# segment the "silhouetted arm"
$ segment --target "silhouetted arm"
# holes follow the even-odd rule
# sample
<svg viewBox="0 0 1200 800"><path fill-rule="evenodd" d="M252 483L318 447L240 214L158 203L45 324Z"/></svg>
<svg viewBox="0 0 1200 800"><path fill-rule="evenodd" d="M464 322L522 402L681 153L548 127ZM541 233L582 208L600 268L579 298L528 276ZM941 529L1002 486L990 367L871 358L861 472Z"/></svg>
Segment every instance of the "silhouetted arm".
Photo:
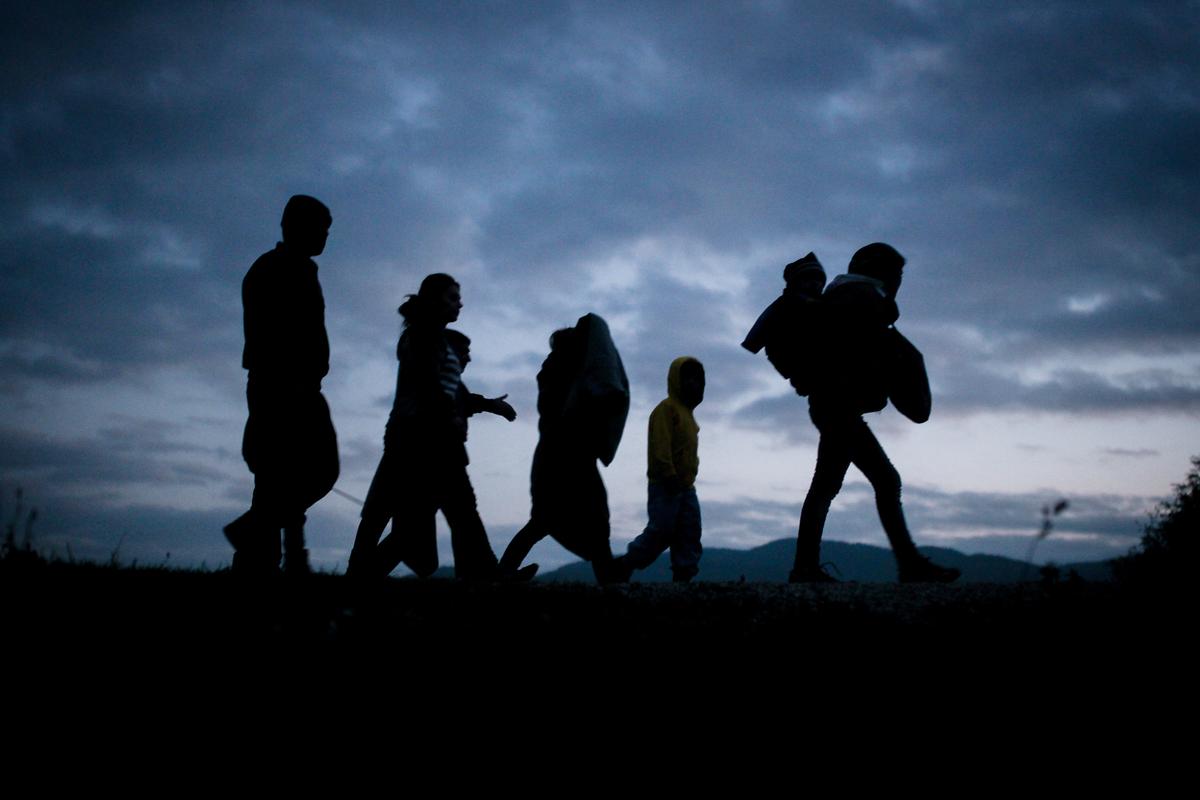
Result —
<svg viewBox="0 0 1200 800"><path fill-rule="evenodd" d="M648 475L651 480L662 485L672 493L678 492L683 486L676 470L673 455L673 443L674 427L669 407L661 403L650 415L648 426Z"/></svg>
<svg viewBox="0 0 1200 800"><path fill-rule="evenodd" d="M783 298L781 297L775 300L761 313L741 344L742 347L752 353L757 354L767 344L783 303Z"/></svg>
<svg viewBox="0 0 1200 800"><path fill-rule="evenodd" d="M517 414L510 404L506 402L507 394L494 398L486 398L478 394L470 393L467 402L467 411L468 415L486 412L500 416L511 422L516 418Z"/></svg>

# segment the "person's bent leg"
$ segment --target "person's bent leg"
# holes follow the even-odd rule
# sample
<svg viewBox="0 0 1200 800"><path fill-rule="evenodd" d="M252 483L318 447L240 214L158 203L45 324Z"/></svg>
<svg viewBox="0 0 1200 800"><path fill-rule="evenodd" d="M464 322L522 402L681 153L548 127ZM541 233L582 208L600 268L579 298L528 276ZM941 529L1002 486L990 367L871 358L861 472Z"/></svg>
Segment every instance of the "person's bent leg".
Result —
<svg viewBox="0 0 1200 800"><path fill-rule="evenodd" d="M398 490L393 458L385 451L378 465L362 508L360 521L349 558L347 574L358 577L370 577L382 571L382 565L377 564L380 539L393 513L393 493ZM392 568L402 559L397 557Z"/></svg>
<svg viewBox="0 0 1200 800"><path fill-rule="evenodd" d="M860 419L852 429L851 444L852 462L864 475L872 485L879 517L897 561L904 561L917 556L916 548L909 532L903 512L901 500L901 480L898 472L892 464L876 438L865 422Z"/></svg>
<svg viewBox="0 0 1200 800"><path fill-rule="evenodd" d="M899 474L866 424L862 422L854 438L853 461L869 480L874 490L878 512L897 564L899 580L903 582L952 582L961 575L958 569L938 566L919 553L909 531L903 512L901 498L902 486Z"/></svg>
<svg viewBox="0 0 1200 800"><path fill-rule="evenodd" d="M623 558L614 558L608 533L596 531L590 538L595 543L589 551L588 560L591 564L597 583L602 584L623 583L628 581L630 569Z"/></svg>
<svg viewBox="0 0 1200 800"><path fill-rule="evenodd" d="M499 561L500 571L506 573L515 573L520 567L534 546L548 535L543 526L531 518L517 533L506 547Z"/></svg>
<svg viewBox="0 0 1200 800"><path fill-rule="evenodd" d="M675 524L675 529L670 549L673 578L675 582L687 582L697 575L699 570L698 565L702 554L701 535L701 515L696 489L692 487L682 492Z"/></svg>
<svg viewBox="0 0 1200 800"><path fill-rule="evenodd" d="M326 496L336 483L340 470L336 435L327 403L318 390L298 400L297 431L304 431L303 436L293 436L294 455L289 458L293 474L291 503L299 513L291 515L291 522L285 525L283 542L284 572L290 575L305 575L311 572L304 531L305 514L310 507Z"/></svg>
<svg viewBox="0 0 1200 800"><path fill-rule="evenodd" d="M380 541L375 553L373 570L378 576L386 577L402 563L417 576L423 578L431 576L439 566L437 546L436 503L423 501L419 502L405 502L397 511L393 518L390 533Z"/></svg>
<svg viewBox="0 0 1200 800"><path fill-rule="evenodd" d="M648 523L642 533L629 543L626 550L625 558L630 566L635 569L643 569L649 566L671 545L676 526L676 521L685 492L672 492L659 482L649 482L648 487L647 511Z"/></svg>
<svg viewBox="0 0 1200 800"><path fill-rule="evenodd" d="M255 476L255 484L249 516L257 522L244 543L235 554L234 567L238 572L273 573L278 571L282 556L281 529L292 520L287 510L286 491L283 485L286 480L268 465L261 465Z"/></svg>
<svg viewBox="0 0 1200 800"><path fill-rule="evenodd" d="M478 511L476 497L465 467L447 470L442 489L441 508L451 532L451 543L454 555L456 577L471 580L483 580L495 578L498 572L498 561L492 549Z"/></svg>
<svg viewBox="0 0 1200 800"><path fill-rule="evenodd" d="M819 579L823 574L820 568L820 547L824 527L831 503L840 491L845 475L850 463L850 455L844 421L823 421L817 426L820 433L817 457L813 478L802 508L797 537L797 546L794 564L789 580L800 581Z"/></svg>

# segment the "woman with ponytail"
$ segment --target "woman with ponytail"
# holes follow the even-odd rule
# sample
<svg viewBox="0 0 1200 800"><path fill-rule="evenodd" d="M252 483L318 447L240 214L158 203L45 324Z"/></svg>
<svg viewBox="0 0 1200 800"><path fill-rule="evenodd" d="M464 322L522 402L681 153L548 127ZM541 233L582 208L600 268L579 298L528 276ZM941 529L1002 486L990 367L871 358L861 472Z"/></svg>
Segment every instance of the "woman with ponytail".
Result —
<svg viewBox="0 0 1200 800"><path fill-rule="evenodd" d="M437 570L436 512L441 509L450 528L456 578L485 580L499 577L496 559L479 516L473 489L467 474L466 417L484 410L513 420L515 413L503 397L490 399L468 393L462 383L463 362L448 340L446 326L458 319L462 306L460 286L451 276L437 272L424 278L416 295L409 295L398 310L404 321L397 347L398 371L394 403L385 428L384 452L368 492L347 571L356 576L386 576L402 562L421 578ZM391 534L379 541L387 522L392 522Z"/></svg>

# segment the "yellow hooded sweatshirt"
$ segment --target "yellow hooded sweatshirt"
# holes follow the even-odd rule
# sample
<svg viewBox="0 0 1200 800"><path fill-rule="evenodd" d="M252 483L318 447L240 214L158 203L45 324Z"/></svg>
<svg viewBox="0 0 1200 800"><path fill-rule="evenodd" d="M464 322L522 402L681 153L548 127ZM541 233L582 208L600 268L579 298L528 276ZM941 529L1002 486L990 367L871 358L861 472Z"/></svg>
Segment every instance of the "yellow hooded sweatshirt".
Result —
<svg viewBox="0 0 1200 800"><path fill-rule="evenodd" d="M648 454L648 478L650 482L663 482L674 475L685 489L693 486L698 470L698 426L691 410L680 401L681 368L684 363L697 360L688 355L674 359L670 366L668 376L668 396L657 405L649 417Z"/></svg>

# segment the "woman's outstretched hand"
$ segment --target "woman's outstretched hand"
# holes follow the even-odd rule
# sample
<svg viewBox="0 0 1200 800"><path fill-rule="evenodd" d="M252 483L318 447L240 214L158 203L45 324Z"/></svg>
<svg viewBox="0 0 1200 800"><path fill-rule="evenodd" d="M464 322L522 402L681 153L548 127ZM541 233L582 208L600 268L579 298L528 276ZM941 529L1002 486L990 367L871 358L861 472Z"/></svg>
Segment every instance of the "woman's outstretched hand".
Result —
<svg viewBox="0 0 1200 800"><path fill-rule="evenodd" d="M515 420L517 416L516 412L510 404L506 402L507 394L494 398L492 398L487 401L489 405L488 410L492 413L503 417L510 422Z"/></svg>

